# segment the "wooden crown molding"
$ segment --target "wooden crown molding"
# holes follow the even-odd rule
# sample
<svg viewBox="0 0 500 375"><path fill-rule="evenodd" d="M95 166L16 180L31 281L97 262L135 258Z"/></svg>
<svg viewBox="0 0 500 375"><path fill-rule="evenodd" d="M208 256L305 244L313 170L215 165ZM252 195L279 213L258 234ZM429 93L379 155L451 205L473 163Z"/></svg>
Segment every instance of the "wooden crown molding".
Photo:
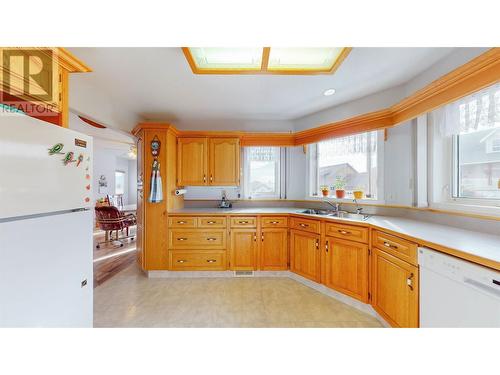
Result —
<svg viewBox="0 0 500 375"><path fill-rule="evenodd" d="M391 107L326 124L313 128L293 133L245 132L231 131L227 132L195 131L179 131L169 124L162 124L174 128L178 137L236 137L240 138L242 146L292 146L308 144L331 138L344 136L391 127L411 119L466 96L500 81L500 48L495 47L436 80ZM162 123L144 123L150 126L157 126Z"/></svg>
<svg viewBox="0 0 500 375"><path fill-rule="evenodd" d="M59 47L55 49L59 60L59 65L66 69L69 73L78 73L82 72L84 73L88 72L92 72L92 69L87 65L68 51L65 48Z"/></svg>
<svg viewBox="0 0 500 375"><path fill-rule="evenodd" d="M180 136L180 133L172 124L164 122L142 122L137 124L131 132L132 135L136 136L139 131L144 130L156 130L169 131L173 132L176 136Z"/></svg>

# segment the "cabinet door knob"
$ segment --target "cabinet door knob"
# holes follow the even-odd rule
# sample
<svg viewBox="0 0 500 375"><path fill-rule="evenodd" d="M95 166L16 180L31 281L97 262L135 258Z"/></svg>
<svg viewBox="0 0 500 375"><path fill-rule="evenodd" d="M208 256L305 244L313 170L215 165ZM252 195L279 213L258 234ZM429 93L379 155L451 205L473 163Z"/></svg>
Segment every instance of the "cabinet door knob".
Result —
<svg viewBox="0 0 500 375"><path fill-rule="evenodd" d="M316 239L316 248L319 249L319 241L320 240Z"/></svg>
<svg viewBox="0 0 500 375"><path fill-rule="evenodd" d="M206 176L204 173L203 177L203 181L205 184L206 180Z"/></svg>
<svg viewBox="0 0 500 375"><path fill-rule="evenodd" d="M214 176L210 175L210 182L213 182L213 177Z"/></svg>
<svg viewBox="0 0 500 375"><path fill-rule="evenodd" d="M326 241L325 248L327 254L329 250L329 241Z"/></svg>
<svg viewBox="0 0 500 375"><path fill-rule="evenodd" d="M256 242L257 234L258 233L254 233L253 240L254 238L254 242Z"/></svg>

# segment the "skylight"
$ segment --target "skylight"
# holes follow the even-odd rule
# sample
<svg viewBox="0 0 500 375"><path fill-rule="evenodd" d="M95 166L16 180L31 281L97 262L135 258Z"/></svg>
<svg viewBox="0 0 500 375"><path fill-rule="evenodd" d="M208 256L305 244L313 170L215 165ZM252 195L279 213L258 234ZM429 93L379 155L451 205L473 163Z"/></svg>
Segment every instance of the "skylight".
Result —
<svg viewBox="0 0 500 375"><path fill-rule="evenodd" d="M306 74L332 74L338 67L349 53L351 48L334 47L320 48L275 48L268 47L246 48L202 47L184 47L183 51L194 74L293 74L299 75Z"/></svg>

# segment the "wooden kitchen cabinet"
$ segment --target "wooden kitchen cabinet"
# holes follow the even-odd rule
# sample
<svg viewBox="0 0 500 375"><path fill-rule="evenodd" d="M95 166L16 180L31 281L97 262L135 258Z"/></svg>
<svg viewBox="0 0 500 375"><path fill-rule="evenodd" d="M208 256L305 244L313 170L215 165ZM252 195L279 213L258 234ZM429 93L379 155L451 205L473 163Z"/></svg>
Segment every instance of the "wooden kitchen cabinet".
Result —
<svg viewBox="0 0 500 375"><path fill-rule="evenodd" d="M316 282L320 282L320 272L321 268L320 251L320 235L318 234L296 230L291 230L290 241L290 267L291 271Z"/></svg>
<svg viewBox="0 0 500 375"><path fill-rule="evenodd" d="M232 186L240 185L240 155L239 138L209 138L209 154L208 158L209 162L209 185L219 186L223 186L227 185Z"/></svg>
<svg viewBox="0 0 500 375"><path fill-rule="evenodd" d="M238 138L209 138L202 137L198 138L178 138L178 155L177 184L180 186L236 186L240 184L240 143Z"/></svg>
<svg viewBox="0 0 500 375"><path fill-rule="evenodd" d="M260 270L288 270L288 228L262 228L261 231L260 264Z"/></svg>
<svg viewBox="0 0 500 375"><path fill-rule="evenodd" d="M230 268L233 270L255 270L257 265L257 250L258 246L257 237L258 233L256 228L248 229L243 229L238 228L234 229L231 229L230 236Z"/></svg>
<svg viewBox="0 0 500 375"><path fill-rule="evenodd" d="M208 165L208 143L207 138L178 138L177 169L177 186L186 186L207 185Z"/></svg>
<svg viewBox="0 0 500 375"><path fill-rule="evenodd" d="M418 268L379 249L373 249L372 266L372 304L375 310L388 322L395 327L402 327L411 328L418 327L419 323L418 311L419 307L418 301L419 285L419 279Z"/></svg>
<svg viewBox="0 0 500 375"><path fill-rule="evenodd" d="M325 246L326 257L325 258L325 285L340 292L364 302L368 302L368 277L369 273L368 260L368 245L353 241L330 237L326 237Z"/></svg>

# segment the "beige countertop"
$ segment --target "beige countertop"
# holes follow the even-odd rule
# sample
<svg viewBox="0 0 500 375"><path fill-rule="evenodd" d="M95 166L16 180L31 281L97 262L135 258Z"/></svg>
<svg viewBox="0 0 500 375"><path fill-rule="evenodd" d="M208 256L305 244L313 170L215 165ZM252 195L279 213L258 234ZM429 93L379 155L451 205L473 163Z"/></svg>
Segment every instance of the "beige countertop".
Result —
<svg viewBox="0 0 500 375"><path fill-rule="evenodd" d="M234 208L229 209L207 208L186 208L169 211L169 215L184 214L237 215L268 214L272 215L281 214L299 214L303 216L325 220L348 222L359 224L368 224L378 228L394 232L415 240L419 245L432 247L466 259L478 262L496 269L500 270L500 236L492 235L434 223L408 219L400 217L378 216L372 216L365 221L360 220L333 218L322 215L302 214L304 208L288 207L257 207L255 208Z"/></svg>

